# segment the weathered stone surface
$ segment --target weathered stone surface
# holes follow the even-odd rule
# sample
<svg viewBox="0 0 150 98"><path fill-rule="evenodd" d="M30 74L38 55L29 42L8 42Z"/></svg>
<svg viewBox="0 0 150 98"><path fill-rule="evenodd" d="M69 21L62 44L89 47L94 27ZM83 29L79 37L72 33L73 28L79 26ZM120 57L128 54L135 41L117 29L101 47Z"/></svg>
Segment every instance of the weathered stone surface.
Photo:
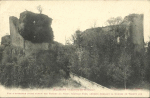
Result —
<svg viewBox="0 0 150 98"><path fill-rule="evenodd" d="M130 34L128 34L130 37L133 44L135 45L134 49L135 53L136 51L142 53L144 52L144 42L143 27L143 15L141 14L142 15L136 14L133 14L126 16L124 20L123 24L126 24L126 28L127 26L130 30Z"/></svg>
<svg viewBox="0 0 150 98"><path fill-rule="evenodd" d="M25 48L23 48L27 51L25 51L27 55L31 53L34 53L40 50L48 50L49 48L49 43L33 43L27 40L25 40Z"/></svg>
<svg viewBox="0 0 150 98"><path fill-rule="evenodd" d="M11 45L19 47L24 48L24 40L22 36L20 35L18 31L19 21L17 18L12 16L12 17L9 18L10 29L10 33Z"/></svg>
<svg viewBox="0 0 150 98"><path fill-rule="evenodd" d="M19 30L23 30L22 27L24 27L24 23L21 23L20 20L18 20L15 16L14 18L13 16L9 18L10 26L10 42L12 46L18 47L22 48L27 51L31 51L34 52L36 50L46 50L50 49L47 47L49 47L49 43L47 42L34 43L28 40L23 38L20 34L22 32Z"/></svg>

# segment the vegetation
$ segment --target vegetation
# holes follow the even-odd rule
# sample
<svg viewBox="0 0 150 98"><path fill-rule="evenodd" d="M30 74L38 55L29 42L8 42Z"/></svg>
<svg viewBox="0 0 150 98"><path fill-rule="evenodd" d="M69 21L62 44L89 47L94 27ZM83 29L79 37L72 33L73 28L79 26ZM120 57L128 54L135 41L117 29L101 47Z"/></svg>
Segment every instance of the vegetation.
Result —
<svg viewBox="0 0 150 98"><path fill-rule="evenodd" d="M59 44L55 43L52 49L51 49L47 51L40 51L30 54L32 55L26 56L24 53L22 49L18 49L14 47L10 46L8 46L4 49L3 54L4 55L1 61L0 68L0 80L1 84L6 86L7 87L20 87L25 88L29 87L31 88L36 87L40 88L47 87L51 87L56 83L60 82L65 76L66 78L66 73L64 69L61 67L59 65L57 58L60 46Z"/></svg>
<svg viewBox="0 0 150 98"><path fill-rule="evenodd" d="M37 5L37 9L40 13L41 14L43 10L40 4L38 7Z"/></svg>
<svg viewBox="0 0 150 98"><path fill-rule="evenodd" d="M62 78L68 79L70 71L78 75L86 78L90 80L98 83L109 88L113 87L118 88L129 88L133 87L133 85L146 82L145 83L150 82L149 78L150 74L149 69L150 71L150 42L148 42L148 48L147 46L145 53L135 52L134 49L136 45L132 42L130 37L125 34L126 29L125 25L119 25L123 20L120 17L116 18L112 18L106 22L110 25L105 28L92 28L82 32L78 29L72 37L73 44L67 43L67 45L63 45L57 42L50 43L49 50L45 51L39 51L35 52L28 56L25 55L23 50L18 48L13 47L9 45L5 47L0 47L0 58L1 62L0 67L0 80L1 84L10 87L14 86L17 87L52 87L54 84L59 82ZM42 38L44 38L45 34ZM130 30L131 28L127 29Z"/></svg>
<svg viewBox="0 0 150 98"><path fill-rule="evenodd" d="M145 67L146 70L145 69L146 72L146 79L150 84L150 77L149 79L150 75L150 42L149 40L148 45L146 55L146 64L145 62L146 66L146 69Z"/></svg>
<svg viewBox="0 0 150 98"><path fill-rule="evenodd" d="M47 16L48 15L41 14L37 14L27 11L24 12L20 14L20 18L19 20L21 24L19 25L23 24L23 26L19 31L19 32L23 37L26 40L28 40L34 43L41 43L45 42L52 43L53 41L54 36L53 33L53 29L52 31L51 25L52 19ZM40 8L39 9L40 11ZM24 17L26 18L23 18Z"/></svg>
<svg viewBox="0 0 150 98"><path fill-rule="evenodd" d="M76 47L74 51L73 49L70 58L71 70L72 72L96 82L107 87L125 88L130 88L132 85L137 84L143 81L145 81L146 82L149 76L149 58L149 50L144 54L138 52L134 52L134 48L135 46L132 42L130 37L126 37L125 32L124 32L126 29L124 25L116 26L112 25L107 27L108 29L110 28L112 29L107 31L103 31L103 28L93 28L82 32L78 30L75 33L72 38L74 43L73 46ZM118 36L119 38L119 43L117 40ZM147 75L147 79L145 78L145 74ZM117 23L119 22L114 22ZM147 66L148 68L145 67ZM147 73L146 71L147 68Z"/></svg>
<svg viewBox="0 0 150 98"><path fill-rule="evenodd" d="M112 17L111 18L107 20L106 25L107 25L111 26L120 24L123 20L122 17L115 17L117 18Z"/></svg>

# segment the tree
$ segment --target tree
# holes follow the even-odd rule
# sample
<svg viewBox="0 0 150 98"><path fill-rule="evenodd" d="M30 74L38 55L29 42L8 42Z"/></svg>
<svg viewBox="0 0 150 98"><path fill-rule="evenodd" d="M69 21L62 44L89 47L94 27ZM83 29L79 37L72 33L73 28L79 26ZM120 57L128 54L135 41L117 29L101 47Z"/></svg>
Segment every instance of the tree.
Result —
<svg viewBox="0 0 150 98"><path fill-rule="evenodd" d="M131 58L131 56L126 53L122 53L124 54L120 56L123 56L120 58L119 65L121 69L122 67L122 74L121 72L122 80L123 80L125 89L126 89L126 85L129 77L130 76L132 71L131 70L130 62Z"/></svg>
<svg viewBox="0 0 150 98"><path fill-rule="evenodd" d="M81 44L82 38L81 36L82 32L79 30L77 30L73 36L72 34L72 40L74 44L79 46L80 48Z"/></svg>
<svg viewBox="0 0 150 98"><path fill-rule="evenodd" d="M75 52L74 51L74 47L71 45L67 45L60 47L58 51L57 60L57 62L59 66L62 70L66 72L66 78L70 77L69 76L70 68L70 63L71 53Z"/></svg>
<svg viewBox="0 0 150 98"><path fill-rule="evenodd" d="M150 75L150 70L149 72L150 68L150 40L148 43L147 41L147 45L146 49L147 47L146 51L147 49L146 54L146 64L147 62L146 67L146 78L149 83L150 83L150 77L149 79Z"/></svg>
<svg viewBox="0 0 150 98"><path fill-rule="evenodd" d="M97 20L94 20L94 22L92 26L90 27L95 28L97 25Z"/></svg>
<svg viewBox="0 0 150 98"><path fill-rule="evenodd" d="M116 25L120 24L123 20L122 17L115 17L117 18L112 17L106 21L106 25L113 26L111 25Z"/></svg>
<svg viewBox="0 0 150 98"><path fill-rule="evenodd" d="M109 26L110 26L111 30L116 32L117 31L118 33L119 25L123 20L122 17L117 17L115 18L113 17L111 18L106 21L106 25Z"/></svg>
<svg viewBox="0 0 150 98"><path fill-rule="evenodd" d="M41 14L43 10L40 4L38 7L37 5L37 9L40 13Z"/></svg>
<svg viewBox="0 0 150 98"><path fill-rule="evenodd" d="M125 89L126 89L127 85L127 82L129 82L129 77L130 77L132 73L131 64L130 65L131 61L130 63L131 59L131 55L128 54L124 51L123 51L119 59L119 61L117 65L111 64L110 67L108 74L111 76L109 77L113 77L112 78L115 82L116 83L123 84Z"/></svg>

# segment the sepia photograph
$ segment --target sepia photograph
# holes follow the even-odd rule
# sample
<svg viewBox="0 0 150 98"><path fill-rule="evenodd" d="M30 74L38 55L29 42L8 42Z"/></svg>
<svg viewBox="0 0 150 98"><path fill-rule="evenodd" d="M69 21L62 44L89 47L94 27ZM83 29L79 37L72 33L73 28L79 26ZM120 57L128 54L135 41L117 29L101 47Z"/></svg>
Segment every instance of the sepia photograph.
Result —
<svg viewBox="0 0 150 98"><path fill-rule="evenodd" d="M0 97L150 97L150 0L133 0L129 1L119 0L75 0L52 0L50 1L46 0L42 1L42 0L5 1L1 0L0 3L0 92Z"/></svg>

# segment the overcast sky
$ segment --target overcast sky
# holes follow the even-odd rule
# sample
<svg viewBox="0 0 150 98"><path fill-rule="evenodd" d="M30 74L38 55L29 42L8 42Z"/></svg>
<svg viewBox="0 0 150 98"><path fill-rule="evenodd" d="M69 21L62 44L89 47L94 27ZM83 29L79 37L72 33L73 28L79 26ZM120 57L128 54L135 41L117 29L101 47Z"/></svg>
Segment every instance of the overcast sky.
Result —
<svg viewBox="0 0 150 98"><path fill-rule="evenodd" d="M77 0L79 1L0 1L0 37L5 36L3 35L9 34L9 16L15 16L19 18L20 13L26 10L31 11L37 13L39 13L36 8L39 5L41 5L43 9L42 13L47 15L53 19L52 23L52 27L54 32L54 40L64 44L65 42L65 38L68 39L75 31L79 29L79 30L83 31L94 26L94 24L96 24L95 26L98 27L105 26L105 22L111 17L115 17L120 16L123 18L128 15L134 13L140 14L144 14L144 37L145 41L149 40L148 36L150 36L150 2L148 1L118 1L120 0L114 1L110 1L104 0L106 1L81 1Z"/></svg>

